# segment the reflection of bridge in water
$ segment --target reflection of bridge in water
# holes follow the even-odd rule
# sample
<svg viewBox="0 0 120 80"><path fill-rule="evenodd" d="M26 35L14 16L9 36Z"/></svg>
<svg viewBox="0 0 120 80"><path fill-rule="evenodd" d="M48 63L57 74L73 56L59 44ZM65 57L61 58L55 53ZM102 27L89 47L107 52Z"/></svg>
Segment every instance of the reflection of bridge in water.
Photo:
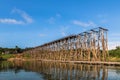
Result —
<svg viewBox="0 0 120 80"><path fill-rule="evenodd" d="M70 61L68 60L90 61L106 61L108 56L108 49L107 40L108 42L107 37L107 32L108 30L104 28L101 27L95 28L84 32L76 35L73 35L67 36L63 38L47 43L44 44L40 46L34 48L23 53L28 54L30 54L32 57L40 59L57 60L63 60Z"/></svg>
<svg viewBox="0 0 120 80"><path fill-rule="evenodd" d="M46 62L39 61L35 62L17 62L16 61L15 66L20 67L26 70L26 71L30 71L37 72L39 75L39 73L44 75L47 80L107 80L108 78L108 71L107 66L97 65L93 65L77 64L68 64L64 63L50 62Z"/></svg>
<svg viewBox="0 0 120 80"><path fill-rule="evenodd" d="M40 61L19 61L9 62L3 61L5 62L0 62L0 80L7 80L5 79L17 80L21 79L23 80L26 79L34 80L35 77L40 76L38 77L42 77L45 78L41 80L119 80L120 78L119 73L120 75L120 69L119 65L118 67L113 66L97 65L90 65L82 64L60 63L56 62ZM33 75L31 75L31 72L35 73L38 76ZM30 73L30 77L29 75L26 75L29 77L25 77L25 74L28 74ZM11 74L12 74L11 77L13 77L14 78L7 77ZM22 76L20 77L18 78L15 77L19 77L17 76ZM2 79L2 77L6 77L4 78ZM24 79L20 78L23 77L23 78ZM7 74L8 76L6 76ZM38 78L37 80L39 80Z"/></svg>

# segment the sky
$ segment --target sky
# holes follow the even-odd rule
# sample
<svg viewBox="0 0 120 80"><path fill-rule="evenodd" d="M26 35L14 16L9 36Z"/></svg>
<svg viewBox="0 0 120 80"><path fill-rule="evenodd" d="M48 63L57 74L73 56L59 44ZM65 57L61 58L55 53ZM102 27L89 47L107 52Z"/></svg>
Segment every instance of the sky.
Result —
<svg viewBox="0 0 120 80"><path fill-rule="evenodd" d="M120 46L120 0L0 0L0 47L15 47L16 45L22 48L39 46L40 45L50 41L55 40L62 37L67 36L71 34L77 34L90 29L97 27L103 27L108 29L108 41L109 49L112 49L116 47L116 46Z"/></svg>

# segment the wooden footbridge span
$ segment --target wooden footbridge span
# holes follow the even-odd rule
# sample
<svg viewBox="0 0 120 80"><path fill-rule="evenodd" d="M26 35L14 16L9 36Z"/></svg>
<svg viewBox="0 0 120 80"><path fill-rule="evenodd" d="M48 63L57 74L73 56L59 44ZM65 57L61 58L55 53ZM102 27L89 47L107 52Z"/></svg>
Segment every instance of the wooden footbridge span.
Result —
<svg viewBox="0 0 120 80"><path fill-rule="evenodd" d="M106 61L108 56L109 56L108 51L108 46L107 42L108 42L107 36L107 32L108 30L104 28L100 27L99 27L97 28L96 28L80 33L76 35L70 35L57 40L52 41L36 47L30 50L24 52L25 54L29 54L33 57L37 59L41 59L54 60L71 61Z"/></svg>

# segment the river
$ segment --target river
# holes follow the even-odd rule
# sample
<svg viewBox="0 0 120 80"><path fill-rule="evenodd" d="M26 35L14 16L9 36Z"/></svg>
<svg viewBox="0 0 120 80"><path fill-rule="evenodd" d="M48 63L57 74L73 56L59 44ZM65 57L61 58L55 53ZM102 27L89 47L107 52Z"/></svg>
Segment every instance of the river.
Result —
<svg viewBox="0 0 120 80"><path fill-rule="evenodd" d="M120 80L120 67L118 66L114 67L116 66L112 66L96 65L79 64L67 63L50 62L34 61L17 61L13 62L4 61L0 62L0 80Z"/></svg>

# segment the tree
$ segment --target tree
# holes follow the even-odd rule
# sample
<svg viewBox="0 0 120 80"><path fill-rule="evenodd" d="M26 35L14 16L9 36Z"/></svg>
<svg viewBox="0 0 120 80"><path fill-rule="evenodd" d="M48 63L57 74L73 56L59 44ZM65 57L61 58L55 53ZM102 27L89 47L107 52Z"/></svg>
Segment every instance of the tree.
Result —
<svg viewBox="0 0 120 80"><path fill-rule="evenodd" d="M120 49L120 46L117 46L116 49Z"/></svg>
<svg viewBox="0 0 120 80"><path fill-rule="evenodd" d="M113 57L119 57L120 59L120 46L117 46L116 49L112 50L109 51L109 55Z"/></svg>

